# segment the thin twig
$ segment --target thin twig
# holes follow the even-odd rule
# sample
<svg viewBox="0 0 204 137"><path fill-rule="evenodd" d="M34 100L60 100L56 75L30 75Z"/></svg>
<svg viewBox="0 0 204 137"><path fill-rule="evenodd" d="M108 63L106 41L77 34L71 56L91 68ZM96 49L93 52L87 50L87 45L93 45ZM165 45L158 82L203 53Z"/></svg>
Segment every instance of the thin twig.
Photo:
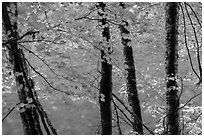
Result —
<svg viewBox="0 0 204 137"><path fill-rule="evenodd" d="M114 100L111 101L113 102L116 114L116 120L117 118L116 124L117 122L118 131L119 135L122 135L122 133L120 125L120 121L117 109L116 104Z"/></svg>
<svg viewBox="0 0 204 137"><path fill-rule="evenodd" d="M126 105L125 107L125 104L113 93L112 92L113 97L117 99L129 113L139 121L144 127L145 128L153 135L155 134L145 125L141 122L141 120L128 109Z"/></svg>
<svg viewBox="0 0 204 137"><path fill-rule="evenodd" d="M202 94L202 90L201 92L195 95L191 98L182 106L178 108L178 110L183 108L190 102L195 98Z"/></svg>
<svg viewBox="0 0 204 137"><path fill-rule="evenodd" d="M14 109L16 106L20 104L21 103L18 103L14 105L7 113L2 119L2 122L5 120Z"/></svg>
<svg viewBox="0 0 204 137"><path fill-rule="evenodd" d="M196 122L198 119L202 114L202 112L194 119L192 119L185 124L185 126L191 122L194 121ZM189 133L194 127L193 125L186 133L189 134Z"/></svg>
<svg viewBox="0 0 204 137"><path fill-rule="evenodd" d="M134 128L134 125L132 121L131 121L129 117L128 119L128 117L121 108L117 105L116 106L116 107L123 115L128 121L129 122L128 125L130 125L132 127L133 126Z"/></svg>
<svg viewBox="0 0 204 137"><path fill-rule="evenodd" d="M183 108L190 102L195 98L202 94L202 90L201 92L191 98L182 106L178 108L175 112L175 113ZM165 122L166 117L170 114L165 115L165 117L163 119L163 125ZM163 132L165 133L169 132L167 131Z"/></svg>
<svg viewBox="0 0 204 137"><path fill-rule="evenodd" d="M36 35L34 34L39 33L39 31L29 31L27 32L21 36L17 38L9 40L8 40L5 42L1 44L4 45L11 44L9 43L15 42L24 38L25 36L30 35Z"/></svg>
<svg viewBox="0 0 204 137"><path fill-rule="evenodd" d="M200 25L201 29L202 27L202 25L199 19L198 18L198 17L194 10L190 4L186 2L183 3L186 4L189 8L190 6L190 8L197 20L199 25Z"/></svg>
<svg viewBox="0 0 204 137"><path fill-rule="evenodd" d="M57 72L52 71L54 70L45 62L45 61L32 51L27 48L21 44L18 44L25 49L30 53L32 54L44 63L52 72L53 73L56 75L59 75L55 73Z"/></svg>
<svg viewBox="0 0 204 137"><path fill-rule="evenodd" d="M51 88L55 90L66 94L67 95L71 95L71 94L67 92L56 88L51 85L47 79L34 68L27 59L26 60L28 64L32 69L33 70L41 77L45 80L45 81Z"/></svg>
<svg viewBox="0 0 204 137"><path fill-rule="evenodd" d="M181 4L179 2L179 6L180 5L183 16L184 30L184 34L185 44L187 51L190 63L192 69L195 74L198 78L199 80L200 78L200 77L195 70L193 66L192 60L191 57L190 51L188 47L187 39L186 32L186 27L185 16L183 8Z"/></svg>
<svg viewBox="0 0 204 137"><path fill-rule="evenodd" d="M98 9L97 7L96 9L94 9L85 15L81 17L75 19L75 20L79 20L83 19L87 17L92 13Z"/></svg>
<svg viewBox="0 0 204 137"><path fill-rule="evenodd" d="M191 18L186 5L187 5L185 2L185 9L191 24L193 30L196 43L197 47L197 58L199 69L200 75L199 82L198 83L202 81L202 68L200 58L200 56L199 51L200 53L199 48L199 44L198 39L196 34L196 30L193 24L193 22Z"/></svg>

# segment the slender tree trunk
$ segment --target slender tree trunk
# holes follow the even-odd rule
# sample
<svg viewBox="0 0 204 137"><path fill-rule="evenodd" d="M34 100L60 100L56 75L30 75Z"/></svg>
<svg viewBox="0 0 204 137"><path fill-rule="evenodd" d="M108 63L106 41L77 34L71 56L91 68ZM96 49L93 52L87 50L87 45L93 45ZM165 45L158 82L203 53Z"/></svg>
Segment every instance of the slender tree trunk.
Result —
<svg viewBox="0 0 204 137"><path fill-rule="evenodd" d="M131 40L132 39L127 38L128 35L130 35L130 31L127 28L129 25L127 21L126 20L122 20L122 22L120 26L119 27L121 34L121 40L123 47L123 53L125 58L125 62L124 63L126 67L125 69L126 73L126 82L128 98L129 103L131 107L132 113L134 114L133 119L133 130L139 133L139 134L143 134L143 130L142 119L141 115L140 102L138 97L138 93L136 83L136 79L135 68L134 63L133 50L130 44ZM123 9L127 9L126 8L125 4L121 2L120 5Z"/></svg>
<svg viewBox="0 0 204 137"><path fill-rule="evenodd" d="M27 107L23 104L28 104L27 96L28 98L27 91L27 86L25 82L24 76L26 73L26 71L23 64L23 60L22 60L24 57L22 50L23 49L19 49L16 41L12 41L9 46L9 49L10 61L13 66L13 71L15 76L16 84L17 88L18 86L18 91L19 99L21 103L20 108L20 115L22 120L24 132L24 134L29 135L33 134L34 135L40 134L36 128L35 125L34 121L32 108L25 108ZM3 3L2 6L2 10L3 18L5 29L7 33L9 38L14 39L15 39L18 37L17 28L17 22L13 22L13 25L11 22L10 18L8 14L7 7L8 7L12 4L14 5L15 9L11 9L10 11L13 17L16 18L17 18L17 3Z"/></svg>
<svg viewBox="0 0 204 137"><path fill-rule="evenodd" d="M178 27L179 11L179 7L178 3L174 2L170 2L172 3L166 3L166 85L167 89L166 94L167 114L166 121L166 130L167 134L172 135L178 135L180 134L179 115L179 99L178 92L179 94L177 82L178 78Z"/></svg>
<svg viewBox="0 0 204 137"><path fill-rule="evenodd" d="M106 14L105 8L106 4L102 2L99 2L97 6L100 8L100 11L98 11L99 18L100 18L99 22L100 26L102 29L102 36L104 39L105 40L100 43L103 45L105 44L104 48L101 51L101 77L99 94L99 98L101 117L102 131L102 135L111 135L112 133L112 111L111 107L112 93L112 66L110 62L110 60L111 48L109 44L110 34L109 25L107 22L107 18L105 17L107 13Z"/></svg>
<svg viewBox="0 0 204 137"><path fill-rule="evenodd" d="M30 78L29 77L29 72L24 54L22 49L18 47L17 40L18 36L17 27L17 15L18 17L17 8L17 3L7 3L3 2L2 5L2 14L4 25L5 31L9 39L11 40L9 44L7 44L7 47L9 51L9 57L11 64L13 67L13 71L15 78L16 84L18 91L18 95L20 102L20 116L22 121L24 134L29 135L42 135L43 133L41 129L39 117L40 116L45 129L46 129L47 125L43 121L45 118L47 123L50 127L54 134L56 133L55 129L52 129L53 128L50 121L49 120L46 113L43 109L39 101L38 100L36 91L34 89L34 81ZM8 12L13 17L11 21ZM10 8L10 10L8 10L11 5L15 8Z"/></svg>

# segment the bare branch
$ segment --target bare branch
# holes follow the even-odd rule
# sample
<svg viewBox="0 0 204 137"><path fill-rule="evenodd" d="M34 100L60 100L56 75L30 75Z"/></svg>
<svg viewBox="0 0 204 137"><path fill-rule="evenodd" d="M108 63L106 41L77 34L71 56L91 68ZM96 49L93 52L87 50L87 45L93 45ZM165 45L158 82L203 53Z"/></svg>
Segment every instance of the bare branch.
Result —
<svg viewBox="0 0 204 137"><path fill-rule="evenodd" d="M18 44L25 49L30 53L32 54L40 60L49 68L51 72L57 76L61 77L65 79L68 79L63 75L57 74L46 62L44 62L46 61L41 58L36 54L32 51L27 48L21 44Z"/></svg>
<svg viewBox="0 0 204 137"><path fill-rule="evenodd" d="M32 69L32 71L33 69L35 73L36 72L39 76L43 78L48 85L53 89L60 92L65 93L67 95L71 95L71 94L67 92L56 88L51 85L47 79L34 68L27 59L26 60L28 64Z"/></svg>
<svg viewBox="0 0 204 137"><path fill-rule="evenodd" d="M176 112L183 108L190 102L195 98L202 94L202 91L196 95L192 97L182 106L178 108L175 112ZM166 125L165 124L165 120L168 115L166 115L163 119L163 125ZM164 132L164 133L165 134L167 131ZM165 127L166 126L164 126L164 127Z"/></svg>
<svg viewBox="0 0 204 137"><path fill-rule="evenodd" d="M113 102L116 114L116 120L117 118L116 124L117 122L118 131L119 135L122 135L122 133L120 125L120 121L117 109L116 104L114 100L111 101Z"/></svg>
<svg viewBox="0 0 204 137"><path fill-rule="evenodd" d="M195 121L195 123L198 119L198 118L202 116L202 112L194 119L189 120L191 121L186 122L185 126L189 125L190 122ZM188 133L195 127L193 126L186 132Z"/></svg>
<svg viewBox="0 0 204 137"><path fill-rule="evenodd" d="M92 13L98 9L97 7L96 9L94 9L85 15L81 17L75 19L75 20L79 20L83 19L87 17Z"/></svg>
<svg viewBox="0 0 204 137"><path fill-rule="evenodd" d="M199 19L198 18L198 17L194 10L190 4L186 2L184 2L189 8L190 6L190 8L197 20L199 25L200 25L201 29L202 27L202 25Z"/></svg>
<svg viewBox="0 0 204 137"><path fill-rule="evenodd" d="M123 106L132 116L136 118L137 118L137 120L140 122L141 122L142 125L152 134L154 135L154 133L145 125L140 121L139 117L138 119L137 116L134 115L127 107L128 106L124 106L126 105L113 93L112 92L113 97L115 97Z"/></svg>
<svg viewBox="0 0 204 137"><path fill-rule="evenodd" d="M197 94L192 97L182 106L177 110L184 108L189 102L190 102L195 98L202 94L202 90L201 92Z"/></svg>
<svg viewBox="0 0 204 137"><path fill-rule="evenodd" d="M29 31L27 32L21 36L17 38L6 41L8 42L2 43L2 45L6 45L11 43L14 42L15 42L24 38L25 36L30 35L36 35L34 34L39 33L39 31Z"/></svg>
<svg viewBox="0 0 204 137"><path fill-rule="evenodd" d="M133 122L131 121L121 108L117 105L116 106L116 107L123 115L128 121L129 122L128 125L133 126L134 126Z"/></svg>
<svg viewBox="0 0 204 137"><path fill-rule="evenodd" d="M193 66L193 65L191 57L190 51L188 47L187 39L186 32L186 27L185 16L183 8L181 4L179 3L180 6L182 11L183 16L184 30L184 34L185 44L187 51L190 63L192 69L195 74L198 78L199 80L200 78L200 77L195 70Z"/></svg>
<svg viewBox="0 0 204 137"><path fill-rule="evenodd" d="M20 104L20 102L16 104L7 112L7 114L2 118L2 122L5 120L14 109L16 106Z"/></svg>
<svg viewBox="0 0 204 137"><path fill-rule="evenodd" d="M200 58L199 51L200 53L199 48L199 44L198 39L196 34L196 30L193 24L193 22L191 18L186 5L187 5L185 2L185 9L191 24L193 30L196 43L197 47L197 58L199 69L200 75L199 82L202 81L202 68Z"/></svg>

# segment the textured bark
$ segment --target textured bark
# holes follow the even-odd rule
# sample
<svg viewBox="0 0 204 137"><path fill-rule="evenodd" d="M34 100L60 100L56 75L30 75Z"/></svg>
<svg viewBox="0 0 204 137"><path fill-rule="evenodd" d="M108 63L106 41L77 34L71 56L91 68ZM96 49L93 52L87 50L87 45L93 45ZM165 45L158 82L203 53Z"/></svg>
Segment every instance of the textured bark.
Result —
<svg viewBox="0 0 204 137"><path fill-rule="evenodd" d="M142 119L141 115L140 102L138 97L138 93L137 89L136 80L135 68L134 63L133 50L131 46L128 44L132 41L127 36L131 34L127 28L129 25L127 21L123 20L122 21L122 22L120 26L119 26L121 34L121 40L123 47L123 53L125 58L125 62L124 63L126 67L125 69L126 73L126 82L128 98L129 103L131 107L132 113L134 114L133 119L133 130L139 133L139 134L143 134L143 130ZM123 9L127 9L126 8L124 3L120 3L120 5ZM123 36L127 35L126 36L126 37Z"/></svg>
<svg viewBox="0 0 204 137"><path fill-rule="evenodd" d="M27 77L26 70L26 69L23 63L24 54L23 53L22 49L19 49L19 48L16 41L11 41L9 45L9 51L10 61L13 66L13 70L14 74L20 74L15 76L15 79L17 87L19 87L18 94L21 104L29 104L27 100L28 94L26 90L27 86L25 80L25 74ZM32 108L26 108L22 105L20 107L20 115L22 120L24 132L24 134L29 135L34 134L32 135L37 135L41 133L36 129L35 122L34 123L35 119L33 117L33 113ZM10 3L2 3L2 12L5 29L7 33L9 38L14 39L15 39L18 37L17 28L17 22L15 22L11 23L10 18L8 14L7 7L11 6L10 5ZM12 3L16 9L11 9L14 10L9 12L13 15L13 17L17 18L17 5L16 3Z"/></svg>
<svg viewBox="0 0 204 137"><path fill-rule="evenodd" d="M111 107L112 93L112 66L110 62L110 57L108 60L107 56L110 56L110 49L111 49L108 43L110 38L110 34L109 25L105 16L106 15L105 8L106 4L101 2L99 3L98 2L98 7L99 7L101 11L98 11L98 14L100 18L99 23L100 25L101 23L102 32L102 36L104 39L105 40L101 42L101 44L104 43L108 44L104 46L103 50L101 50L101 77L99 95L100 111L101 115L102 133L100 134L105 135L111 135L112 133L112 111Z"/></svg>
<svg viewBox="0 0 204 137"><path fill-rule="evenodd" d="M54 134L56 133L56 131L52 129L52 125L50 126L49 122L50 122L40 103L38 100L36 91L34 89L34 81L30 78L29 77L29 73L24 54L22 49L18 47L17 40L18 36L17 27L17 20L12 21L9 16L9 15L13 17L12 19L17 17L18 16L17 9L17 3L4 3L6 2L2 3L2 14L4 25L5 30L8 37L8 38L12 40L7 44L7 47L9 51L9 57L11 65L13 65L13 72L15 76L16 86L17 84L18 90L18 95L20 102L20 116L22 121L24 134L29 135L42 135L43 133L41 129L39 117L39 113L41 117L42 122L46 118L47 122ZM8 11L8 7L12 4L13 4L15 8L15 9L10 8ZM43 128L47 128L46 124ZM44 114L43 116L40 114Z"/></svg>
<svg viewBox="0 0 204 137"><path fill-rule="evenodd" d="M166 122L166 130L167 134L172 135L178 135L180 134L179 115L179 99L178 92L179 94L177 82L178 76L178 27L179 11L179 7L178 3L171 2L173 3L166 3L166 69L166 89L167 87L166 96L167 113Z"/></svg>

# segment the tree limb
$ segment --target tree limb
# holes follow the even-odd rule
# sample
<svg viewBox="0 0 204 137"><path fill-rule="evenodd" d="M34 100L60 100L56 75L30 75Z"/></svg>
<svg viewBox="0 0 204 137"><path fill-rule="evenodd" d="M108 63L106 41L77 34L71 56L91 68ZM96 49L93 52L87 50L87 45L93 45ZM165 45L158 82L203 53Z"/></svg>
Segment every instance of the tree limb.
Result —
<svg viewBox="0 0 204 137"><path fill-rule="evenodd" d="M187 39L186 32L186 27L185 16L183 8L181 4L179 3L180 6L182 11L183 16L184 30L184 34L185 44L187 51L190 63L192 69L194 73L198 78L200 81L200 77L195 70L193 66L193 65L191 57L190 51L188 47Z"/></svg>
<svg viewBox="0 0 204 137"><path fill-rule="evenodd" d="M33 69L35 73L36 72L39 76L43 78L46 83L53 89L62 93L65 93L67 95L71 95L71 94L67 92L56 88L51 85L47 79L34 68L27 59L26 60L28 64L32 69L32 71Z"/></svg>
<svg viewBox="0 0 204 137"><path fill-rule="evenodd" d="M134 115L127 107L128 106L124 106L126 105L113 93L112 92L113 97L117 99L124 107L132 116L137 118L139 122L141 122L141 123L144 127L145 128L153 135L155 134L145 125L138 119L137 116Z"/></svg>
<svg viewBox="0 0 204 137"><path fill-rule="evenodd" d="M116 124L117 122L118 131L119 135L122 135L122 131L121 130L119 117L117 109L116 104L114 100L111 101L113 102L116 114L116 120L117 118Z"/></svg>
<svg viewBox="0 0 204 137"><path fill-rule="evenodd" d="M191 24L193 30L196 43L197 47L197 58L199 69L200 75L199 82L198 83L202 81L202 68L200 58L200 56L199 51L200 53L199 48L199 44L198 39L196 34L196 30L194 26L191 18L186 5L187 5L185 2L185 9Z"/></svg>
<svg viewBox="0 0 204 137"><path fill-rule="evenodd" d="M1 44L4 45L11 44L9 43L15 42L24 38L25 36L30 35L36 35L34 34L39 33L39 31L29 31L27 32L21 36L17 38L9 40L8 40L5 42Z"/></svg>
<svg viewBox="0 0 204 137"><path fill-rule="evenodd" d="M190 8L197 20L199 25L200 25L201 29L202 27L202 25L199 19L198 18L198 17L194 10L190 4L186 2L183 3L186 4L189 8L190 6Z"/></svg>
<svg viewBox="0 0 204 137"><path fill-rule="evenodd" d="M191 25L193 29L195 39L197 46L199 52L199 43L198 40L196 33L196 30L193 24L193 22L191 18L186 5L188 4L185 4L185 6L186 12L190 21ZM201 66L199 61L199 68ZM199 55L199 54L198 52L198 57ZM199 60L200 62L200 59Z"/></svg>
<svg viewBox="0 0 204 137"><path fill-rule="evenodd" d="M20 102L16 104L7 112L7 114L2 118L2 122L5 120L14 109L16 106L20 104Z"/></svg>

